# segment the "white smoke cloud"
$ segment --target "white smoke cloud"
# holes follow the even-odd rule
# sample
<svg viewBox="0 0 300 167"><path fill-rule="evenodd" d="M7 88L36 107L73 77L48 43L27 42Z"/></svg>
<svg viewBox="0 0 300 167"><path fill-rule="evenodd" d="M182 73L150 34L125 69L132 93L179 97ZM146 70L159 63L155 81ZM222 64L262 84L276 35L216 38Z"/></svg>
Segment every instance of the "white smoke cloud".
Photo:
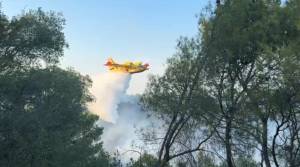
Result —
<svg viewBox="0 0 300 167"><path fill-rule="evenodd" d="M93 81L93 85L90 91L94 95L95 99L95 102L91 103L89 106L90 111L95 114L99 116L102 120L104 120L108 122L116 123L117 118L118 120L117 106L124 97L129 86L130 78L131 80L131 75L124 73L117 73L107 72L109 73L105 73L94 76L91 77Z"/></svg>
<svg viewBox="0 0 300 167"><path fill-rule="evenodd" d="M128 98L133 101L126 102L122 101L119 103L117 111L118 111L119 116L115 124L111 125L103 124L103 122L99 124L104 126L104 133L102 137L102 139L104 142L104 146L106 150L113 152L117 150L121 153L126 151L127 150L132 149L132 145L133 143L137 144L138 140L138 135L134 132L139 128L146 125L148 121L145 114L141 112L140 108L137 103L137 98L132 97L128 97Z"/></svg>
<svg viewBox="0 0 300 167"><path fill-rule="evenodd" d="M142 112L138 103L138 97L134 96L130 96L126 94L126 90L128 89L131 75L119 73L112 73L108 72L108 73L101 74L91 77L93 81L93 85L90 91L94 96L96 101L89 105L89 110L93 113L98 115L101 119L98 124L104 128L104 132L101 138L103 142L103 146L107 151L112 152L118 151L121 154L128 150L132 149L132 143L142 143L138 139L138 137L135 131L140 128L146 126L149 122L147 115L143 112ZM126 153L125 157L136 157L137 155Z"/></svg>

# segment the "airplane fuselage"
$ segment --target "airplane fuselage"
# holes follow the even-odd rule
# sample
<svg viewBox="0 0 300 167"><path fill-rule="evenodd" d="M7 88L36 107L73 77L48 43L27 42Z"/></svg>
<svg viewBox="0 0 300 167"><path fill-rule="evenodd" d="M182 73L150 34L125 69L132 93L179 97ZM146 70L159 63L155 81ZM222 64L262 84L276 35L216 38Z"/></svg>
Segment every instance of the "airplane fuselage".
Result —
<svg viewBox="0 0 300 167"><path fill-rule="evenodd" d="M109 66L108 65L109 70L113 72L129 73L131 74L138 73L142 72L148 69L149 68L147 68L143 66L135 67L137 66L124 65L114 64Z"/></svg>
<svg viewBox="0 0 300 167"><path fill-rule="evenodd" d="M143 64L140 62L126 62L122 64L115 63L112 58L109 58L106 64L103 64L108 67L109 70L113 72L128 73L130 74L139 73L149 69L149 67L148 69L149 64Z"/></svg>

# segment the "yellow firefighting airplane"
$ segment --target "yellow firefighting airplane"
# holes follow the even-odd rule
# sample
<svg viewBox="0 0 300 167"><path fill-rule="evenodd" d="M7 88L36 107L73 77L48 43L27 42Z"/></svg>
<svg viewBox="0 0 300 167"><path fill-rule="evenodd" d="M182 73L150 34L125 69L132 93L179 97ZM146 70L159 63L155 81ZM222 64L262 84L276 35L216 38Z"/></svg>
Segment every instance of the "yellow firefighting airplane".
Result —
<svg viewBox="0 0 300 167"><path fill-rule="evenodd" d="M130 74L139 73L149 69L149 65L148 63L144 64L141 63L143 62L132 62L128 61L122 64L117 64L119 63L114 62L112 58L109 58L106 64L103 64L108 67L109 70L113 72L130 73Z"/></svg>

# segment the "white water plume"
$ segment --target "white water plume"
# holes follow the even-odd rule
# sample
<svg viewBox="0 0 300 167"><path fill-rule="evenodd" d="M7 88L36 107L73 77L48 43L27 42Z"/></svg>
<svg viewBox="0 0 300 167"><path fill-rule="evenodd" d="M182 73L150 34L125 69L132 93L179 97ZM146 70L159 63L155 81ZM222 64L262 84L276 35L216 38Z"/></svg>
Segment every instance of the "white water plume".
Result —
<svg viewBox="0 0 300 167"><path fill-rule="evenodd" d="M95 97L95 101L89 105L89 108L91 112L97 115L103 120L108 121L106 122L116 123L116 122L118 118L117 107L120 102L124 97L129 86L130 78L131 80L131 76L130 74L122 73L117 73L107 72L109 73L105 73L94 76L92 76L93 84L92 88L90 90Z"/></svg>

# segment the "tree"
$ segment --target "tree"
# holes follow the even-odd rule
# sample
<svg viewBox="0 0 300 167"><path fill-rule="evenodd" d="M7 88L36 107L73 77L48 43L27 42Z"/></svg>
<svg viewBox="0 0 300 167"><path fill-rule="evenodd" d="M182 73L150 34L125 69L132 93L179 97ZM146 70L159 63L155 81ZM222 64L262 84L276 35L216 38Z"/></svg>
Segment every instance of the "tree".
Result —
<svg viewBox="0 0 300 167"><path fill-rule="evenodd" d="M259 167L258 163L250 157L238 157L235 162L236 167ZM219 166L220 167L227 167L227 163L226 162L222 162Z"/></svg>
<svg viewBox="0 0 300 167"><path fill-rule="evenodd" d="M216 9L215 15L211 16L210 19L203 21L204 28L203 33L203 51L207 59L207 67L206 65L207 79L208 83L218 101L219 106L224 122L222 128L218 128L218 136L225 146L227 162L228 167L234 167L234 160L233 150L239 149L233 144L235 130L234 126L237 115L242 112L242 107L246 98L248 89L252 89L253 82L255 82L255 78L257 71L256 63L259 59L263 49L262 43L265 43L268 38L268 34L264 33L266 28L268 28L267 22L269 14L268 12L266 3L262 1L243 1L232 0L224 2L224 5L220 6Z"/></svg>
<svg viewBox="0 0 300 167"><path fill-rule="evenodd" d="M81 75L72 70L64 70L55 66L58 61L59 57L63 55L63 49L66 45L62 30L64 22L63 18L53 12L46 13L39 9L36 11L32 10L19 16L14 17L10 21L1 11L0 20L0 35L1 39L0 52L0 147L1 151L0 156L0 166L32 166L106 166L110 165L109 155L103 149L100 140L100 136L102 133L102 128L95 126L95 121L99 118L87 112L86 103L92 100L87 88L91 85L91 80L86 76ZM43 63L47 65L44 68Z"/></svg>
<svg viewBox="0 0 300 167"><path fill-rule="evenodd" d="M146 109L152 111L161 118L166 126L159 129L164 136L148 135L148 141L159 141L158 161L161 166L172 159L188 155L194 156L196 151L213 151L204 149L204 145L209 149L216 147L224 149L226 157L226 166L232 167L245 160L243 157L251 157L257 149L262 155L262 166L272 167L272 158L275 166L279 166L277 158L291 166L295 166L296 160L299 155L298 125L299 115L298 87L299 65L299 16L299 2L295 0L287 1L285 6L280 1L254 0L224 0L210 15L200 18L200 35L193 39L180 40L178 46L178 53L168 60L168 66L163 76L151 77L145 93L142 98L142 102ZM204 142L197 140L200 136L205 137ZM203 133L203 129L216 133ZM256 165L250 158L249 164ZM271 133L274 128L275 134Z"/></svg>
<svg viewBox="0 0 300 167"><path fill-rule="evenodd" d="M206 152L199 152L197 162L198 166L196 167L217 167L217 166L213 158L214 157L210 155L205 153Z"/></svg>
<svg viewBox="0 0 300 167"><path fill-rule="evenodd" d="M163 136L151 137L148 141L154 141L160 145L158 153L158 162L157 166L163 166L171 160L175 158L189 154L191 155L195 152L203 149L202 147L213 134L214 128L204 125L209 125L208 115L212 116L216 108L215 100L209 96L205 89L203 88L202 71L202 59L197 41L183 38L178 43L178 53L168 60L168 67L163 76L152 76L146 90L141 99L143 105L146 110L154 111L154 114L160 118L164 123L157 134L163 133Z"/></svg>
<svg viewBox="0 0 300 167"><path fill-rule="evenodd" d="M62 32L65 21L61 15L51 12L46 13L40 9L36 10L30 10L30 11L14 17L9 21L7 17L1 10L0 13L0 37L1 41L0 54L0 69L1 74L8 71L12 71L18 69L31 67L32 65L39 66L42 61L47 64L54 64L58 62L58 58L63 55L63 48L67 46L64 36L64 33Z"/></svg>
<svg viewBox="0 0 300 167"><path fill-rule="evenodd" d="M157 163L158 159L154 156L150 154L146 153L143 154L136 160L131 159L131 162L127 164L127 167L154 167ZM169 166L168 164L167 166Z"/></svg>
<svg viewBox="0 0 300 167"><path fill-rule="evenodd" d="M270 10L272 15L272 20L270 20L271 27L269 32L272 32L272 38L265 43L264 52L261 56L261 63L256 63L260 70L257 71L256 84L255 89L249 90L247 92L251 106L247 106L246 112L250 113L247 118L251 116L252 120L249 123L251 131L248 136L253 136L262 147L263 160L270 166L271 162L270 158L272 158L276 167L280 166L278 159L281 155L275 151L282 145L287 146L285 142L280 141L279 138L291 133L286 133L287 129L286 126L292 122L292 124L297 126L296 122L292 120L294 114L298 112L295 106L298 103L296 93L299 89L297 88L299 67L299 50L293 46L299 44L299 28L297 28L299 17L295 12L300 7L291 1L284 7L279 6L279 3L273 4ZM275 134L270 134L270 130L267 129L275 129ZM294 159L297 153L295 152L289 155L293 155ZM291 161L286 158L282 161ZM270 144L272 148L268 148Z"/></svg>
<svg viewBox="0 0 300 167"><path fill-rule="evenodd" d="M203 22L203 52L207 57L207 79L219 102L221 113L224 118L224 126L217 131L218 136L225 146L228 167L234 166L234 156L244 147L251 146L250 141L256 140L261 146L262 156L266 166L270 167L271 163L268 146L269 142L268 138L270 135L268 130L269 122L275 113L272 111L272 98L274 97L276 90L280 88L280 82L282 69L284 65L281 62L294 54L282 52L288 48L293 48L298 42L297 22L294 21L296 14L285 11L290 7L285 7L281 6L280 1L248 1L226 0L224 4L219 6L211 17ZM242 128L243 124L248 121L252 128ZM240 139L242 132L245 136L244 141ZM252 103L254 106L249 108L248 103ZM251 140L247 140L248 136L252 136ZM250 129L250 134L244 132ZM295 2L290 2L295 5ZM294 5L293 8L298 8Z"/></svg>
<svg viewBox="0 0 300 167"><path fill-rule="evenodd" d="M286 45L281 48L281 52L283 60L281 61L282 65L282 78L281 85L280 89L278 89L274 107L276 108L277 114L273 121L276 123L276 131L272 138L272 154L274 163L277 167L281 164L292 167L300 165L299 159L300 157L299 149L300 151L299 129L300 131L299 120L300 112L299 108L300 100L299 96L300 90L299 78L300 68L300 64L299 47L295 46L300 44L300 30L299 23L300 15L299 11L300 9L300 5L299 1L290 0L292 1L288 1L286 7L282 9L281 14L280 21L283 23L289 23L289 26L279 26L284 31L286 35L282 37L284 37Z"/></svg>

